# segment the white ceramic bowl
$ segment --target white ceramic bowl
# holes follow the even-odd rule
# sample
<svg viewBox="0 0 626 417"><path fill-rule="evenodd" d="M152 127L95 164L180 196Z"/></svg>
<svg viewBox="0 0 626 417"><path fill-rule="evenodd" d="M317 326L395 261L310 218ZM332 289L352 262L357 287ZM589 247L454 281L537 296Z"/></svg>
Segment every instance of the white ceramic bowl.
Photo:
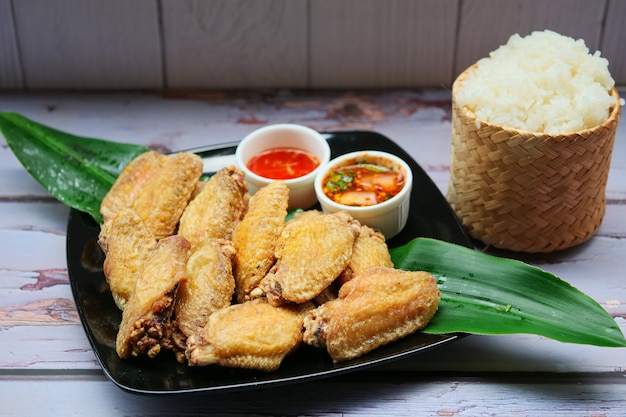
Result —
<svg viewBox="0 0 626 417"><path fill-rule="evenodd" d="M305 126L294 124L274 124L257 129L246 136L236 148L236 164L245 174L245 178L250 194L254 194L258 189L275 180L263 177L246 168L251 158L269 149L285 147L298 149L309 152L316 156L320 162L319 166L311 172L301 177L284 180L290 190L289 203L289 209L301 208L308 209L316 203L316 196L314 188L314 180L322 168L330 159L330 148L325 138L318 132Z"/></svg>
<svg viewBox="0 0 626 417"><path fill-rule="evenodd" d="M379 230L387 240L397 235L405 226L409 215L410 197L413 181L413 174L407 163L399 157L385 152L364 150L350 153L337 157L324 166L315 179L315 191L323 212L331 213L343 210L362 223ZM405 178L405 184L398 194L388 200L381 203L369 206L350 206L337 203L326 195L323 190L323 181L328 173L338 167L353 164L358 161L364 161L384 166L403 173Z"/></svg>

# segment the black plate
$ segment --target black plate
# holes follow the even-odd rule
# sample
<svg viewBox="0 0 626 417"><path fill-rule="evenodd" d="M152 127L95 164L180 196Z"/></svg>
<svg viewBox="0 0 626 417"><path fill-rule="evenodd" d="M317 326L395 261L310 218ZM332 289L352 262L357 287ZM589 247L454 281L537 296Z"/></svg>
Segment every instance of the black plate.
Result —
<svg viewBox="0 0 626 417"><path fill-rule="evenodd" d="M69 217L67 235L67 261L71 287L81 320L94 352L106 375L121 388L132 392L165 394L189 392L237 390L297 382L336 375L384 363L453 342L463 336L459 334L439 335L415 334L380 348L360 358L334 365L325 350L304 346L286 359L277 371L269 373L212 366L208 367L190 367L178 363L166 352L153 359L120 360L115 351L116 333L121 320L121 313L116 307L108 290L102 270L102 254L97 245L98 226L89 215L72 209ZM406 160L413 170L414 180L408 224L400 234L388 241L390 247L400 246L415 237L430 237L467 246L472 246L454 213L438 189L421 167L400 146L378 133L357 131L325 133L331 147L332 157L358 150L380 150L395 154ZM206 148L191 150L204 158L207 173L234 162L235 142Z"/></svg>

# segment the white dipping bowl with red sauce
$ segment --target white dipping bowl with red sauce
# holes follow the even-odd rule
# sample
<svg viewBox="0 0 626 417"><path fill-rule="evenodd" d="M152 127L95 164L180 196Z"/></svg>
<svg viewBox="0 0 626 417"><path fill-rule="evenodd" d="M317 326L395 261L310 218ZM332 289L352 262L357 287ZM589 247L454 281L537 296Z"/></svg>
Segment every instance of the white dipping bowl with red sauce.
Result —
<svg viewBox="0 0 626 417"><path fill-rule="evenodd" d="M295 124L275 124L262 127L248 134L238 145L235 154L238 168L245 172L245 180L250 194L254 194L258 189L276 180L284 180L289 189L289 209L308 209L317 202L314 186L315 178L325 164L329 162L331 153L329 144L322 134L306 126ZM255 164L256 168L251 169L253 161L260 162Z"/></svg>
<svg viewBox="0 0 626 417"><path fill-rule="evenodd" d="M317 198L324 213L344 211L360 222L380 231L387 240L397 235L405 226L408 220L413 177L412 171L406 162L393 154L377 151L364 150L341 155L324 166L315 179L315 189Z"/></svg>

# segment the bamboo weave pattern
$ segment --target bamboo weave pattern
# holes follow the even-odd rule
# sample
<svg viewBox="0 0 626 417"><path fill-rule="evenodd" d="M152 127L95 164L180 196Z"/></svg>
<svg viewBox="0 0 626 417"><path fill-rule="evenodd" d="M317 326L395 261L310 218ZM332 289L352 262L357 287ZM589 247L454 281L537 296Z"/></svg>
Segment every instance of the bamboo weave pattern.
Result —
<svg viewBox="0 0 626 417"><path fill-rule="evenodd" d="M469 69L458 77L453 86L452 99L452 119L451 174L447 195L447 199L471 236L497 248L527 252L548 252L565 249L586 241L598 230L605 213L605 191L616 131L621 112L618 93L614 88L611 93L617 99L607 121L591 129L560 135L552 135L506 128L478 120L474 113L466 108L459 108L455 101L455 92L467 76Z"/></svg>

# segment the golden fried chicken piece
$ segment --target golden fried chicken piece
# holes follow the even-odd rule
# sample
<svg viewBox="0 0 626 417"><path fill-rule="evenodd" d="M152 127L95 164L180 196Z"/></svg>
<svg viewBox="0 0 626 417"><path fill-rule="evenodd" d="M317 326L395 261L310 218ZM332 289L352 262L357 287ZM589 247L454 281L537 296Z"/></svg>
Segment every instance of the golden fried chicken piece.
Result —
<svg viewBox="0 0 626 417"><path fill-rule="evenodd" d="M363 272L371 266L383 266L392 268L393 266L384 235L366 225L362 225L359 236L355 241L353 252L350 262L339 278L341 285L348 281L353 277Z"/></svg>
<svg viewBox="0 0 626 417"><path fill-rule="evenodd" d="M200 179L196 184L196 185L193 192L192 193L190 200L191 201L197 197L207 184L209 182L206 180Z"/></svg>
<svg viewBox="0 0 626 417"><path fill-rule="evenodd" d="M268 272L275 261L275 249L279 238L284 226L287 213L289 190L284 181L275 181L259 189L250 199L247 211L242 220L235 228L232 235L232 239L236 252L233 262L233 267L236 285L236 296L239 303L250 299L250 291L258 285Z"/></svg>
<svg viewBox="0 0 626 417"><path fill-rule="evenodd" d="M292 224L296 221L303 221L310 220L314 217L316 217L324 214L322 211L313 209L312 210L308 210L296 212L292 218L292 219L287 222L287 226Z"/></svg>
<svg viewBox="0 0 626 417"><path fill-rule="evenodd" d="M142 219L149 229L153 231L157 240L174 234L180 218L202 173L203 165L202 159L197 155L189 153L181 152L171 157L160 170L148 178L141 187L133 203L132 207Z"/></svg>
<svg viewBox="0 0 626 417"><path fill-rule="evenodd" d="M187 281L182 283L179 288L174 312L177 326L187 337L200 332L213 312L230 305L234 291L235 284L232 272L232 265L231 260L234 255L235 249L229 241L211 239L192 253L187 263Z"/></svg>
<svg viewBox="0 0 626 417"><path fill-rule="evenodd" d="M187 339L187 355L189 366L199 366L218 364L222 366L254 369L264 371L272 371L277 369L285 357L300 345L302 338L302 326L304 313L313 305L293 307L273 307L263 299L257 299L241 304L235 304L214 313L210 316L207 325L199 335L194 335Z"/></svg>
<svg viewBox="0 0 626 417"><path fill-rule="evenodd" d="M101 202L100 211L105 222L110 219L118 212L125 208L130 208L139 191L145 182L155 173L159 171L164 164L168 161L169 157L158 153L154 151L148 151L134 158L124 169L120 174L111 188Z"/></svg>
<svg viewBox="0 0 626 417"><path fill-rule="evenodd" d="M360 231L360 224L344 211L332 214L309 215L293 221L286 225L279 239L276 251L276 263L261 283L259 287L266 296L269 302L274 305L279 305L286 301L301 303L311 300L319 294L335 280L348 264L352 255L354 242Z"/></svg>
<svg viewBox="0 0 626 417"><path fill-rule="evenodd" d="M154 358L160 351L162 340L170 334L170 320L178 287L186 278L186 267L189 255L189 243L182 237L175 235L160 240L146 262L140 276L123 312L121 322L116 341L116 351L120 358L126 358L144 355Z"/></svg>
<svg viewBox="0 0 626 417"><path fill-rule="evenodd" d="M243 180L244 174L234 167L228 167L220 170L211 177L185 209L180 221L178 234L186 238L191 244L193 250L212 238L217 238L230 240L233 230L243 216L246 206L247 188Z"/></svg>
<svg viewBox="0 0 626 417"><path fill-rule="evenodd" d="M103 266L103 271L116 305L123 310L135 287L136 282L147 259L158 242L153 234L145 225L139 216L131 208L124 208L103 225L99 237L99 243L106 255Z"/></svg>
<svg viewBox="0 0 626 417"><path fill-rule="evenodd" d="M328 302L309 312L304 321L304 343L318 347L326 347L334 362L340 362L358 357L378 347L408 335L426 326L437 310L440 294L435 279L428 272L412 272L383 267L371 267L342 286L339 292L339 298Z"/></svg>

